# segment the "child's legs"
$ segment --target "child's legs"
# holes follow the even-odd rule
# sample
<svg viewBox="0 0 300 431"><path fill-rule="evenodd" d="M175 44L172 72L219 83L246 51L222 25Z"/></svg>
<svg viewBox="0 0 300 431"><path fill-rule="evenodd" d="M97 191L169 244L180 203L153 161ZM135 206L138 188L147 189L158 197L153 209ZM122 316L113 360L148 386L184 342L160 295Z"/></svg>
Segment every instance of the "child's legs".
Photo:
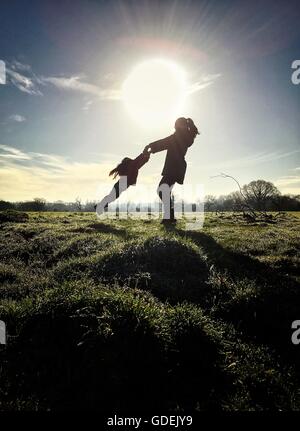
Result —
<svg viewBox="0 0 300 431"><path fill-rule="evenodd" d="M124 177L122 176L118 182L114 185L112 190L110 194L113 194L114 192L114 198L111 202L119 197L121 193L127 189L130 185L131 184L127 184L127 178L125 175ZM109 201L108 203L110 203Z"/></svg>
<svg viewBox="0 0 300 431"><path fill-rule="evenodd" d="M103 198L97 205L96 207L96 211L98 215L101 215L108 206L108 204L114 202L127 187L127 181L126 181L122 178L117 182L115 183L110 193Z"/></svg>
<svg viewBox="0 0 300 431"><path fill-rule="evenodd" d="M110 193L107 195L97 204L96 211L98 215L102 214L107 207L111 203L119 197L119 182L115 183Z"/></svg>

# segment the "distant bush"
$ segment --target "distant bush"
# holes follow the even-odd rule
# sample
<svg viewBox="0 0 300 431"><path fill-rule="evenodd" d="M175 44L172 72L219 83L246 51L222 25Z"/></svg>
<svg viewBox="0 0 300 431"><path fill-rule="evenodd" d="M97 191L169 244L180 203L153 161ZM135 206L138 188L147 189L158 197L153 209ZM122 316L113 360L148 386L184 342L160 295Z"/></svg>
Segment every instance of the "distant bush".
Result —
<svg viewBox="0 0 300 431"><path fill-rule="evenodd" d="M18 209L22 211L45 211L46 209L46 200L42 198L36 198L32 201L28 201L22 202L16 204Z"/></svg>
<svg viewBox="0 0 300 431"><path fill-rule="evenodd" d="M0 223L11 222L24 222L28 221L29 217L27 213L13 210L6 210L1 212L0 213Z"/></svg>
<svg viewBox="0 0 300 431"><path fill-rule="evenodd" d="M0 211L10 210L15 209L15 204L7 201L1 200L0 201Z"/></svg>

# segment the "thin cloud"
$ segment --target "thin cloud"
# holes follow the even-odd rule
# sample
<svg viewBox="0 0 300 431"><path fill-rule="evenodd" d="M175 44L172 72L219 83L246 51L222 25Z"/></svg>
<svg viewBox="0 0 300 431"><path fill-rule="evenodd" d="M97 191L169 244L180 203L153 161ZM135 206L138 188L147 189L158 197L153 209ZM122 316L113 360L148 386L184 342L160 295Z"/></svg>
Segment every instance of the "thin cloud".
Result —
<svg viewBox="0 0 300 431"><path fill-rule="evenodd" d="M89 83L84 80L84 75L58 76L39 76L34 73L30 65L24 64L17 61L8 64L7 70L8 82L10 83L23 92L32 95L44 95L40 88L51 85L59 89L80 92L86 94L95 96L103 100L120 100L121 96L121 91L113 88L100 88L99 86Z"/></svg>
<svg viewBox="0 0 300 431"><path fill-rule="evenodd" d="M210 75L206 75L202 76L200 80L189 86L188 91L187 89L187 94L192 94L199 91L203 90L208 87L215 83L216 80L222 76L221 74L208 74Z"/></svg>
<svg viewBox="0 0 300 431"><path fill-rule="evenodd" d="M93 100L89 100L85 101L85 103L82 109L83 111L88 112L93 104Z"/></svg>
<svg viewBox="0 0 300 431"><path fill-rule="evenodd" d="M280 188L283 193L300 195L300 175L294 175L290 176L285 176L281 177L273 183L279 188Z"/></svg>
<svg viewBox="0 0 300 431"><path fill-rule="evenodd" d="M8 65L7 72L9 78L9 82L21 91L31 95L44 95L40 87L52 86L58 89L63 90L77 92L96 97L101 100L106 100L117 101L122 99L122 92L119 84L114 86L112 85L107 88L103 88L91 83L87 82L86 78L83 74L55 76L39 76L34 73L30 65L15 61ZM192 94L202 90L214 84L216 80L220 78L222 74L208 74L202 76L199 80L192 84L187 89L187 94ZM113 75L109 74L104 76L104 81L110 81ZM83 110L87 111L90 108L86 104Z"/></svg>
<svg viewBox="0 0 300 431"><path fill-rule="evenodd" d="M27 121L25 120L27 119L23 116L19 114L14 114L10 116L9 119L9 120L20 123Z"/></svg>
<svg viewBox="0 0 300 431"><path fill-rule="evenodd" d="M276 184L280 186L284 186L284 187L296 185L294 186L300 186L300 177L299 175L297 176L284 176L276 180Z"/></svg>
<svg viewBox="0 0 300 431"><path fill-rule="evenodd" d="M300 150L293 150L295 151L283 152L274 152L268 153L264 152L236 159L233 159L226 161L214 164L207 166L210 168L218 169L229 168L240 167L238 168L245 167L249 167L254 165L261 164L289 157L300 152Z"/></svg>
<svg viewBox="0 0 300 431"><path fill-rule="evenodd" d="M112 89L103 89L93 84L83 81L81 76L75 75L68 77L41 77L41 82L44 84L51 84L56 87L60 89L70 90L92 95L99 97L102 100L120 100L121 96L120 91Z"/></svg>
<svg viewBox="0 0 300 431"><path fill-rule="evenodd" d="M108 192L111 186L111 182L108 178L108 173L115 164L115 161L100 163L84 163L68 160L67 158L53 154L47 154L32 152L25 152L16 148L5 145L0 145L0 199L13 200L22 200L31 199L37 196L42 196L51 201L60 200L73 200L79 195L91 199L95 199L100 198L103 194Z"/></svg>
<svg viewBox="0 0 300 431"><path fill-rule="evenodd" d="M9 159L12 160L31 160L31 156L16 148L4 145L0 145L0 163Z"/></svg>
<svg viewBox="0 0 300 431"><path fill-rule="evenodd" d="M16 70L28 72L32 70L31 66L27 64L22 63L16 60L14 60L11 64L11 68L14 70Z"/></svg>
<svg viewBox="0 0 300 431"><path fill-rule="evenodd" d="M108 174L118 161L117 156L101 162L88 162L84 163L70 160L64 157L54 154L47 154L32 152L25 153L24 151L4 145L0 145L0 199L14 201L32 199L37 196L41 196L50 201L62 200L65 201L73 201L78 195L84 199L95 200L102 198L112 188L112 181L109 179ZM152 178L147 176L142 179L146 183L153 183Z"/></svg>
<svg viewBox="0 0 300 431"><path fill-rule="evenodd" d="M7 165L18 165L22 164L25 166L38 166L42 167L46 169L51 169L60 170L64 169L66 163L68 163L68 158L57 155L47 154L35 152L25 152L17 148L5 145L0 145L0 166Z"/></svg>
<svg viewBox="0 0 300 431"><path fill-rule="evenodd" d="M31 68L29 65L23 64L17 61L13 61L12 63L7 63L6 71L8 78L8 83L10 83L20 90L20 91L30 95L37 95L41 96L42 94L38 87L39 85L39 80L37 76L33 73Z"/></svg>

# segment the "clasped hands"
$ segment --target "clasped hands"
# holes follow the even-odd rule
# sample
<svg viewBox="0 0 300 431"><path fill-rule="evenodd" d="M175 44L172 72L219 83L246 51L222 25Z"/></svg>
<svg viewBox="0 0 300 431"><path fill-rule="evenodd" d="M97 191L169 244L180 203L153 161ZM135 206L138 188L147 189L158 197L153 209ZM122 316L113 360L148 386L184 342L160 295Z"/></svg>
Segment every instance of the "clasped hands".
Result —
<svg viewBox="0 0 300 431"><path fill-rule="evenodd" d="M151 149L151 144L147 144L149 145L146 145L143 151L144 154L149 154L153 151Z"/></svg>

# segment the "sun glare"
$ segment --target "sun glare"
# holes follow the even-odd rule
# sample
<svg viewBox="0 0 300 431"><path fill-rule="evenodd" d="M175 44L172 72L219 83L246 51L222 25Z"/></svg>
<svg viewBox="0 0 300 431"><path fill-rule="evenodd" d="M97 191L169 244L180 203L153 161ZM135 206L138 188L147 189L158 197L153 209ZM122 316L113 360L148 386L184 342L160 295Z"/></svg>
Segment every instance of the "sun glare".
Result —
<svg viewBox="0 0 300 431"><path fill-rule="evenodd" d="M168 121L173 121L178 116L183 115L182 110L185 102L186 88L185 76L183 71L177 64L161 59L152 59L144 62L135 67L124 82L122 92L124 102L129 113L141 126L158 128L163 125Z"/></svg>

